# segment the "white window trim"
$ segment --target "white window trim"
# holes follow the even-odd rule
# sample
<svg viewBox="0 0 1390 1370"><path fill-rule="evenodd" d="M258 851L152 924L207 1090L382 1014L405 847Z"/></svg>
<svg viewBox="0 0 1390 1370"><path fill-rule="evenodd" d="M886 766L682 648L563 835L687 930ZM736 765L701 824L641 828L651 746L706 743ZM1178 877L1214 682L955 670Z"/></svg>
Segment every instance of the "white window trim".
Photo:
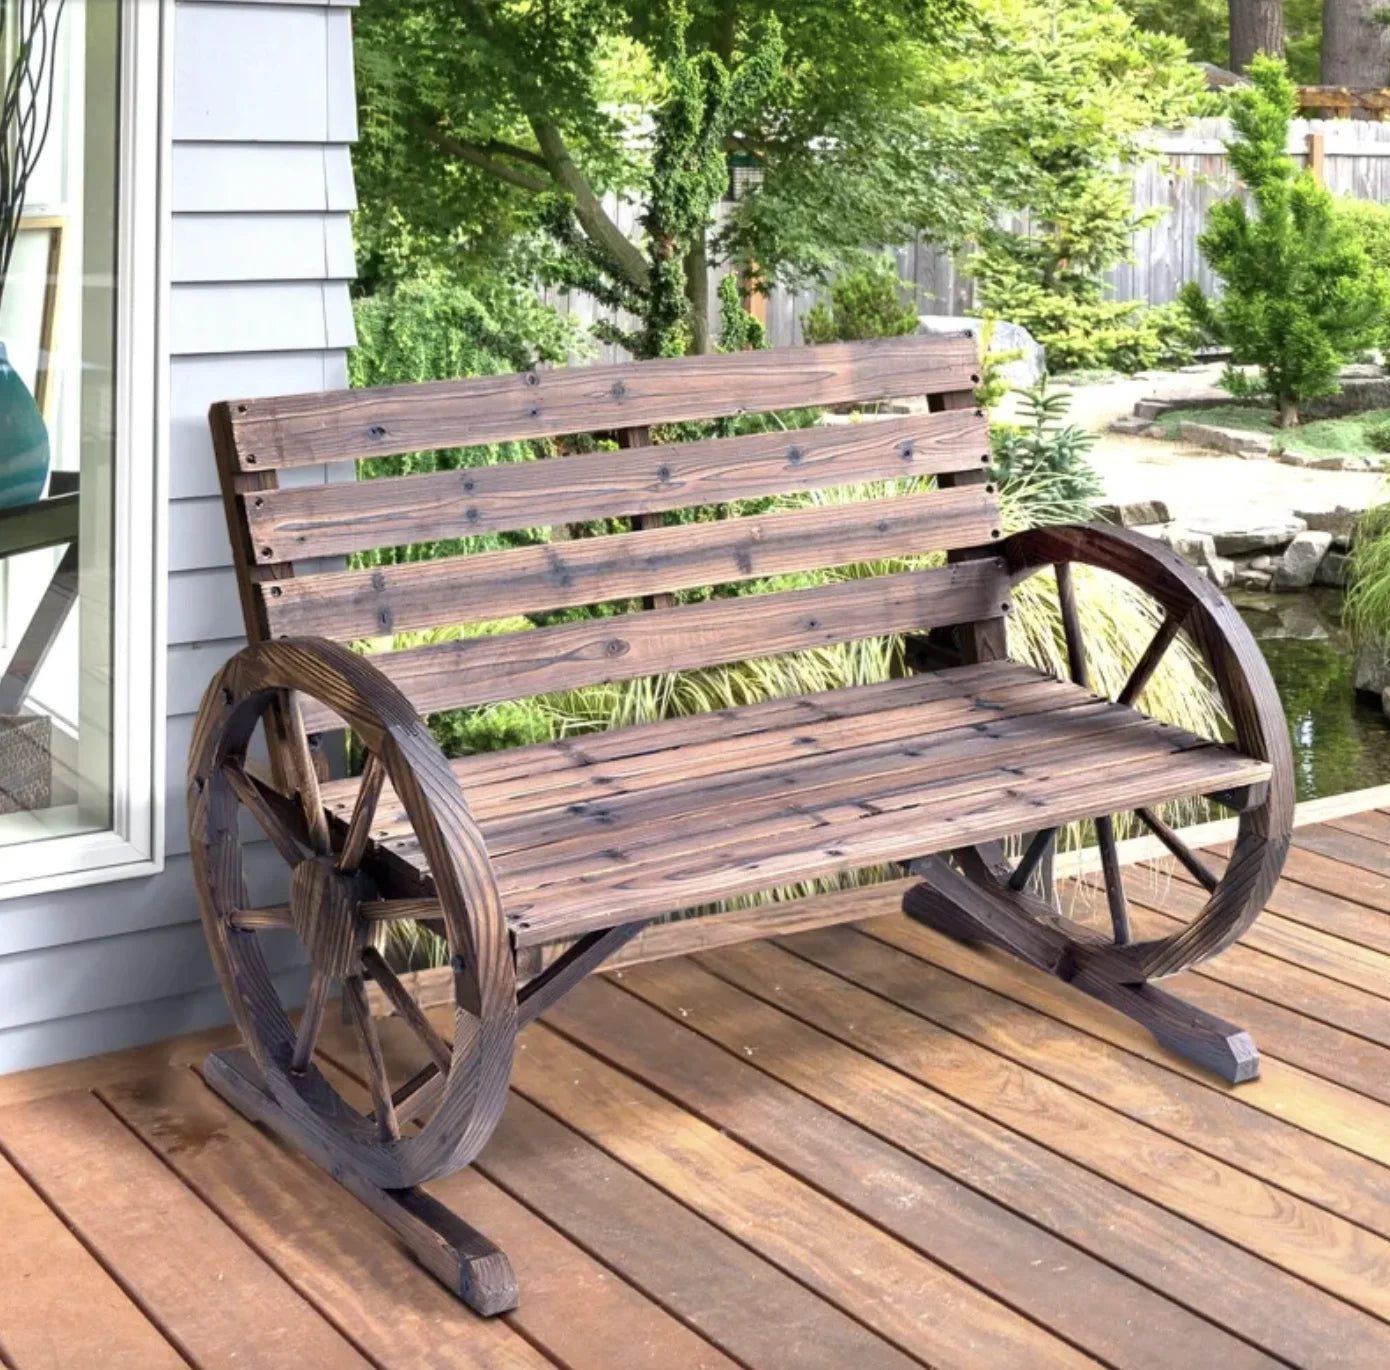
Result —
<svg viewBox="0 0 1390 1370"><path fill-rule="evenodd" d="M165 772L168 315L169 211L167 201L170 155L166 124L172 105L173 0L121 0L116 339L117 373L113 506L115 529L112 642L112 826L103 831L24 842L0 848L0 900L157 873L163 869Z"/></svg>

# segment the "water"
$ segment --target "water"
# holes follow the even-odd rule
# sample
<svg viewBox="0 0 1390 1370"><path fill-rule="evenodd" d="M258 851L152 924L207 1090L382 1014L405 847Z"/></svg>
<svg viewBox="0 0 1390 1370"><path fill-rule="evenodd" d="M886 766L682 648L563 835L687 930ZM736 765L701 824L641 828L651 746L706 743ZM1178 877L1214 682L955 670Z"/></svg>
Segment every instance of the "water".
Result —
<svg viewBox="0 0 1390 1370"><path fill-rule="evenodd" d="M1304 800L1390 783L1390 722L1378 706L1356 696L1353 689L1353 647L1341 620L1341 593L1329 588L1295 594L1265 595L1237 592L1231 597L1256 638L1277 684L1289 724L1293 750L1297 799Z"/></svg>

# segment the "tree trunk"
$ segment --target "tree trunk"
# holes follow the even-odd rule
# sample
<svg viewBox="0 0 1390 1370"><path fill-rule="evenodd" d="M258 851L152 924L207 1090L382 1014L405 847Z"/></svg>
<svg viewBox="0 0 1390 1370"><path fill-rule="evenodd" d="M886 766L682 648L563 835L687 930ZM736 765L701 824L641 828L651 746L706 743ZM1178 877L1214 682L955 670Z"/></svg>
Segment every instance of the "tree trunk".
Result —
<svg viewBox="0 0 1390 1370"><path fill-rule="evenodd" d="M1284 29L1283 0L1228 0L1229 28L1229 66L1232 71L1243 72L1257 53L1262 52L1272 56L1282 56L1284 52ZM1325 0L1330 4L1338 0Z"/></svg>
<svg viewBox="0 0 1390 1370"><path fill-rule="evenodd" d="M1288 397L1280 396L1278 400L1278 408L1279 412L1278 425L1282 430L1298 426L1300 422L1297 407L1297 401Z"/></svg>
<svg viewBox="0 0 1390 1370"><path fill-rule="evenodd" d="M690 353L703 356L712 350L709 317L710 300L709 291L709 266L706 240L702 234L691 246L685 258L686 295L690 303L692 337Z"/></svg>
<svg viewBox="0 0 1390 1370"><path fill-rule="evenodd" d="M1382 0L1323 0L1322 15L1321 84L1356 89L1382 89L1390 78L1390 49L1387 45L1387 29L1374 18L1382 6Z"/></svg>

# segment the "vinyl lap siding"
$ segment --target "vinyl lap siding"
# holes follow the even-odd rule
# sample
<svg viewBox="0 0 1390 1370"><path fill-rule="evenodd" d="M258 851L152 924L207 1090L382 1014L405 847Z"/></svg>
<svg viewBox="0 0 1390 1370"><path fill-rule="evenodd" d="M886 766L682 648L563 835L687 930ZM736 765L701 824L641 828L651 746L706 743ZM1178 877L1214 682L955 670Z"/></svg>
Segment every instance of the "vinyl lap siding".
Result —
<svg viewBox="0 0 1390 1370"><path fill-rule="evenodd" d="M338 387L346 384L345 350L354 340L347 288L353 269L348 213L355 205L349 156L355 125L349 0L181 0L176 9L169 193L173 213L170 318L169 608L166 865L163 875L0 903L0 1072L116 1049L226 1020L226 1011L203 945L187 852L182 776L193 714L211 673L241 644L241 620L205 419L213 399ZM261 843L248 853L248 879L257 900L273 901L283 893L283 865ZM295 473L296 481L321 482L345 474L323 467ZM287 958L281 984L291 991L302 975Z"/></svg>

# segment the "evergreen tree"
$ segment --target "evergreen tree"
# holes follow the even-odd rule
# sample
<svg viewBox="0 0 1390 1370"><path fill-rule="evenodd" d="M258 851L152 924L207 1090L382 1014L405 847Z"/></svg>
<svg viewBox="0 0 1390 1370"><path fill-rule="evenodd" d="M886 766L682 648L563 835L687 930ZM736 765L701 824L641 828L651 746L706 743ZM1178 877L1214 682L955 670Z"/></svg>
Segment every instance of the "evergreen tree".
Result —
<svg viewBox="0 0 1390 1370"><path fill-rule="evenodd" d="M1296 426L1300 403L1336 392L1340 366L1376 341L1390 304L1390 282L1370 263L1356 233L1334 210L1333 197L1306 171L1300 171L1286 151L1289 125L1297 110L1295 89L1281 61L1258 56L1248 69L1252 87L1233 93L1231 117L1236 137L1227 145L1231 164L1254 205L1247 209L1245 194L1237 194L1213 207L1198 246L1225 286L1220 298L1208 300L1194 282L1185 287L1182 300L1200 329L1231 348L1232 362L1222 382L1234 395L1269 395L1278 406L1280 426ZM1254 378L1236 368L1244 363L1259 368Z"/></svg>

